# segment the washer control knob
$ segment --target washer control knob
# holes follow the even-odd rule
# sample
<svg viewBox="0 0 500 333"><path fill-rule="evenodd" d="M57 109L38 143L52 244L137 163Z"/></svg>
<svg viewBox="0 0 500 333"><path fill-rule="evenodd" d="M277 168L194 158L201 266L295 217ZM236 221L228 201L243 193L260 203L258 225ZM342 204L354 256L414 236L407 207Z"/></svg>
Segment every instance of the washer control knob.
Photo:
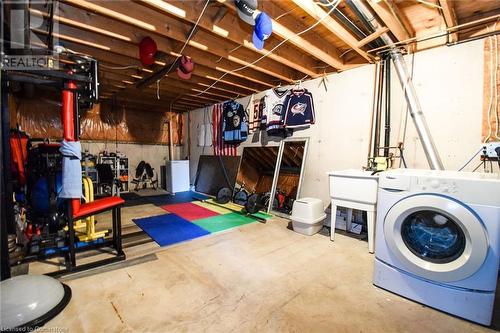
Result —
<svg viewBox="0 0 500 333"><path fill-rule="evenodd" d="M440 184L441 183L437 180L432 180L430 184L431 187L435 189L439 188Z"/></svg>

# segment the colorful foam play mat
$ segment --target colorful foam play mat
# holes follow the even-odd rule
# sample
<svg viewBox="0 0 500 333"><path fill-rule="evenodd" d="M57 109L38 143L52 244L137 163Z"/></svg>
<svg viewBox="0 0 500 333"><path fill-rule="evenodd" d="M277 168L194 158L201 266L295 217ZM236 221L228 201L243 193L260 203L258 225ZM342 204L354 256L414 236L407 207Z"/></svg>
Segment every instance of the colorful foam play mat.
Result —
<svg viewBox="0 0 500 333"><path fill-rule="evenodd" d="M219 205L214 203L213 199L205 200L197 192L195 197L189 197L191 202L185 202L174 200L160 206L167 213L161 215L136 219L132 220L157 243L161 246L165 246L186 241L214 233L238 227L258 221L257 216L264 219L268 219L273 216L260 212L253 215L246 215L235 211L241 211L243 207L233 204Z"/></svg>

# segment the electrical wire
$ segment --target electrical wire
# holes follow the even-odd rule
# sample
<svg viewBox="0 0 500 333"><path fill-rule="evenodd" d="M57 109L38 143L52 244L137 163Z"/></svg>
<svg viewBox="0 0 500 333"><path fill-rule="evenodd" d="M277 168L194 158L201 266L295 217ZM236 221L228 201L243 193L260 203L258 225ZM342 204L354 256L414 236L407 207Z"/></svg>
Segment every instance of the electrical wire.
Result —
<svg viewBox="0 0 500 333"><path fill-rule="evenodd" d="M343 52L343 53L339 55L339 58L341 58L346 54L352 51L353 51L353 49L349 49Z"/></svg>
<svg viewBox="0 0 500 333"><path fill-rule="evenodd" d="M258 62L265 58L275 50L292 38L297 37L309 31L315 27L319 24L334 11L339 4L341 0L334 0L335 4L332 7L321 19L317 20L314 24L302 31L286 38L278 44L273 48L260 57L254 61L246 65L224 73L213 83L203 91L193 96L199 96L205 93L210 89L216 85L221 80L229 74L237 72L252 66Z"/></svg>
<svg viewBox="0 0 500 333"><path fill-rule="evenodd" d="M283 17L289 14L299 8L298 7L297 5L296 7L295 7L288 11L284 13L283 13L277 17L273 19L276 21L277 21Z"/></svg>
<svg viewBox="0 0 500 333"><path fill-rule="evenodd" d="M367 37L367 34L363 31L351 20L341 11L337 10L338 15L342 16L344 20L345 20L350 23L351 27L359 33L359 34L364 37L362 38ZM326 0L323 0L327 2L327 3L320 1L314 1L315 4L325 7L331 7L334 1L330 2ZM353 50L351 49L338 56L340 57L340 58L348 52Z"/></svg>
<svg viewBox="0 0 500 333"><path fill-rule="evenodd" d="M176 64L178 60L181 56L187 45L191 39L204 13L210 2L210 0L207 0L195 23L182 47L175 59L172 63L167 71L164 76L167 76ZM157 99L160 99L159 88L159 82L160 82L162 78L161 78L157 80Z"/></svg>
<svg viewBox="0 0 500 333"><path fill-rule="evenodd" d="M465 163L460 169L459 167L458 171L462 171L478 154L485 148L483 147L482 147Z"/></svg>
<svg viewBox="0 0 500 333"><path fill-rule="evenodd" d="M242 47L244 46L241 44L236 47L230 50L229 50L227 54L229 55L237 50ZM222 56L217 60L214 62L218 63L224 59L224 57Z"/></svg>
<svg viewBox="0 0 500 333"><path fill-rule="evenodd" d="M329 7L333 5L336 1L337 0L333 0L331 1L325 0L325 2L318 1L314 1L315 4L325 7Z"/></svg>
<svg viewBox="0 0 500 333"><path fill-rule="evenodd" d="M483 165L484 168L485 163L483 160L481 163L472 170L472 172L475 172L479 167Z"/></svg>

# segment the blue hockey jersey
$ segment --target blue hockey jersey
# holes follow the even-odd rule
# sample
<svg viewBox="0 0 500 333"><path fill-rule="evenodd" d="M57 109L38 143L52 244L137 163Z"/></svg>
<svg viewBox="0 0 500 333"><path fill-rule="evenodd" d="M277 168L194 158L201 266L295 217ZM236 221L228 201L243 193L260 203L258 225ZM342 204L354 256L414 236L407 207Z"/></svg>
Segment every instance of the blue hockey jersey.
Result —
<svg viewBox="0 0 500 333"><path fill-rule="evenodd" d="M248 134L248 123L246 115L243 106L239 103L235 101L228 101L223 104L222 121L222 130L224 142L234 144L238 144L242 142L246 141Z"/></svg>
<svg viewBox="0 0 500 333"><path fill-rule="evenodd" d="M284 102L285 112L283 119L284 127L287 128L306 128L315 123L315 115L313 98L311 93L306 89L292 89Z"/></svg>

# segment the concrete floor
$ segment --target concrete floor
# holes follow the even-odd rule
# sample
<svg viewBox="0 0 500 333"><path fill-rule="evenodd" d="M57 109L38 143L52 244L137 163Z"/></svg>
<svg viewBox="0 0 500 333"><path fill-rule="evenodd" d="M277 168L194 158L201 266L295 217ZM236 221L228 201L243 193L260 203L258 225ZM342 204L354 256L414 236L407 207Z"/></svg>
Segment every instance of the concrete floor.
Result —
<svg viewBox="0 0 500 333"><path fill-rule="evenodd" d="M149 251L156 251L157 260L84 277L71 277L65 281L72 289L73 297L67 308L45 326L53 328L67 328L71 332L169 332L173 331L244 332L445 332L493 332L493 330L456 318L389 293L372 285L373 256L367 252L367 243L339 234L334 244L323 235L303 236L287 229L287 220L274 219L265 224L255 223L232 230L163 249L149 246ZM128 209L135 209L138 215L152 215L138 207L125 208L125 221ZM129 258L135 255L128 252Z"/></svg>

